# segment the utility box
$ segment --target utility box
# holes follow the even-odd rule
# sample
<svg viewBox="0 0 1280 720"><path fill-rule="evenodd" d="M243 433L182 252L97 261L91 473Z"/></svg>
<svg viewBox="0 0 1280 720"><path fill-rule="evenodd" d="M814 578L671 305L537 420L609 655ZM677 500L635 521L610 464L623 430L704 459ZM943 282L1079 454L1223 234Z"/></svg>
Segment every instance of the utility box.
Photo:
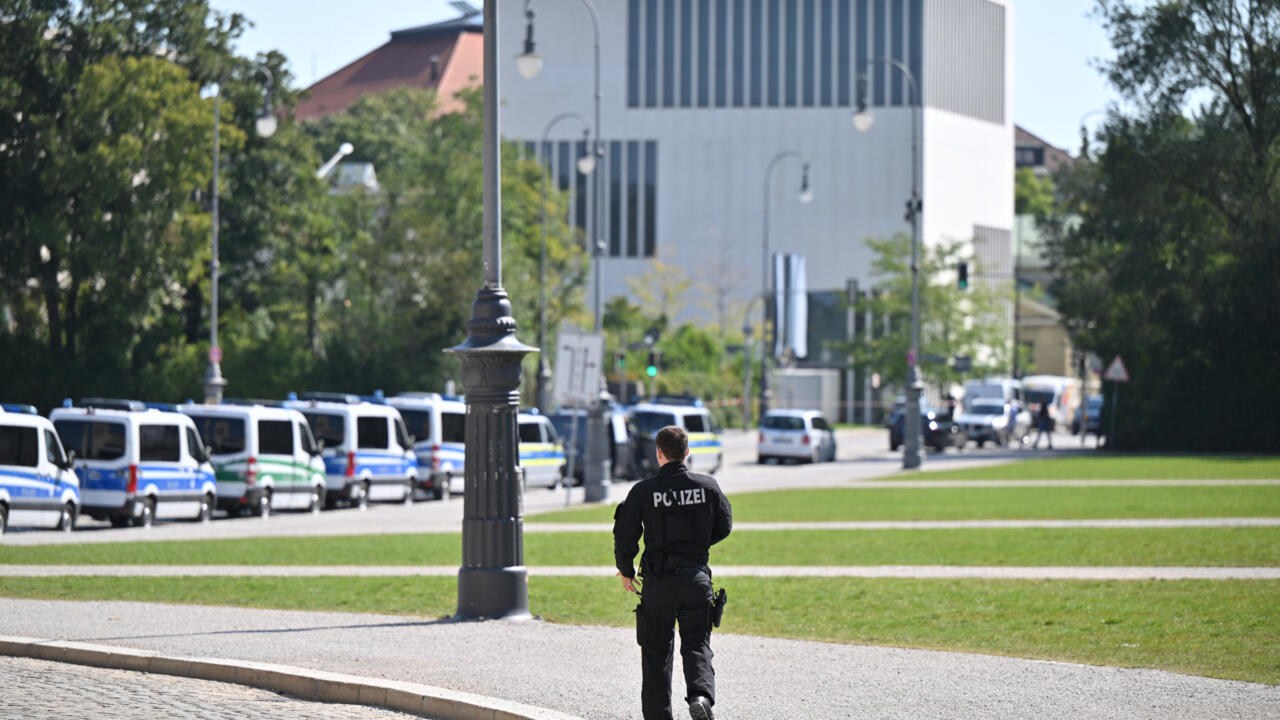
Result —
<svg viewBox="0 0 1280 720"><path fill-rule="evenodd" d="M836 369L791 369L777 372L770 381L773 395L773 408L781 409L818 410L832 423L842 421L839 414L840 391L840 371Z"/></svg>

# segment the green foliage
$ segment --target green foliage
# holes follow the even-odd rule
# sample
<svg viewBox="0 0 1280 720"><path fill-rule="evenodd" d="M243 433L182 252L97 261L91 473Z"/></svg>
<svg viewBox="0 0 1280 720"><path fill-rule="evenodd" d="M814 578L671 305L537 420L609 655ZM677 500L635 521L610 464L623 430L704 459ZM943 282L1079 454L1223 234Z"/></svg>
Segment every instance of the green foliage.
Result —
<svg viewBox="0 0 1280 720"><path fill-rule="evenodd" d="M983 279L984 269L970 260L970 287L963 291L957 288L953 272L961 253L962 243L952 242L922 248L919 273L920 293L920 370L927 383L940 387L962 382L966 378L996 374L1008 365L1009 340L1007 326L998 314L1008 305L1006 282ZM859 299L856 311L861 314L870 311L878 325L888 318L889 330L868 342L858 341L851 348L857 367L880 373L886 386L903 386L906 381L906 360L911 338L911 238L900 234L888 239L868 238L866 242L873 254L872 271L878 293ZM955 356L970 356L972 368L964 374L954 369L952 361ZM926 361L931 356L946 359L942 363Z"/></svg>
<svg viewBox="0 0 1280 720"><path fill-rule="evenodd" d="M1105 358L1123 355L1132 381L1121 388L1113 448L1124 449L1274 450L1280 426L1274 403L1280 388L1280 185L1280 9L1275 3L1241 3L1204 0L1151 4L1102 0L1097 11L1112 38L1117 57L1103 68L1134 109L1130 115L1114 112L1100 133L1106 149L1060 181L1067 208L1047 225L1046 252L1060 280L1051 289L1078 344ZM1104 414L1104 428L1110 428L1111 406ZM1079 224L1065 220L1067 213L1079 216Z"/></svg>
<svg viewBox="0 0 1280 720"><path fill-rule="evenodd" d="M1050 177L1038 177L1032 169L1024 167L1015 170L1015 214L1020 215L1029 214L1038 218L1047 216L1053 213L1055 202L1055 187L1053 181Z"/></svg>

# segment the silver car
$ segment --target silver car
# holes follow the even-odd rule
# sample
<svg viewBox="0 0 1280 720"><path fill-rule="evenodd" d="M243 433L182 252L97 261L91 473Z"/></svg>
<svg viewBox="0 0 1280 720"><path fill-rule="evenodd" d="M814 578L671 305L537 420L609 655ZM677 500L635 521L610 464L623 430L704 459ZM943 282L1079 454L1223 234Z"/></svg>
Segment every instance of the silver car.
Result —
<svg viewBox="0 0 1280 720"><path fill-rule="evenodd" d="M836 456L836 444L833 430L820 412L813 410L770 410L762 419L758 447L758 463L764 463L771 459L781 460L787 458L802 460L810 462L834 461Z"/></svg>

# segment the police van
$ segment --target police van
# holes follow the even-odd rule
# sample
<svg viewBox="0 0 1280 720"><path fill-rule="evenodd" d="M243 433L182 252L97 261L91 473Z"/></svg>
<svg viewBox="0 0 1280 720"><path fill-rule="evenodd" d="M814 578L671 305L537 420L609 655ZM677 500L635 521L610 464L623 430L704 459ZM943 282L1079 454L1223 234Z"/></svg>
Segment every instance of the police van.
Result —
<svg viewBox="0 0 1280 720"><path fill-rule="evenodd" d="M631 415L642 440L644 451L649 456L653 456L655 435L663 427L671 425L683 428L688 435L690 455L686 463L691 471L713 474L719 471L723 463L723 450L720 429L707 409L697 404L673 404L641 403L632 407Z"/></svg>
<svg viewBox="0 0 1280 720"><path fill-rule="evenodd" d="M117 528L130 524L149 528L155 519L180 518L209 521L218 498L214 472L193 421L182 413L152 409L134 401L85 401L78 407L62 407L49 415L65 448L75 453L75 467L81 483L82 511L95 519L108 520Z"/></svg>
<svg viewBox="0 0 1280 720"><path fill-rule="evenodd" d="M421 471L419 489L437 499L447 498L451 493L455 479L460 483L464 477L466 404L461 398L426 392L405 392L390 398L386 401L399 411L415 441L415 451Z"/></svg>
<svg viewBox="0 0 1280 720"><path fill-rule="evenodd" d="M194 421L203 442L209 450L217 481L217 506L233 515L250 513L263 518L278 509L302 509L317 513L323 508L326 490L326 472L320 449L314 439L306 418L296 410L262 405L226 402L220 405L183 405L179 410Z"/></svg>
<svg viewBox="0 0 1280 720"><path fill-rule="evenodd" d="M363 510L370 500L411 502L419 476L419 465L413 449L413 444L400 414L394 407L354 395L312 394L301 400L287 401L284 406L298 410L305 417L316 441L323 444L322 453L326 476L326 506L332 507L340 500Z"/></svg>
<svg viewBox="0 0 1280 720"><path fill-rule="evenodd" d="M81 502L78 479L74 471L74 454L66 454L51 421L36 414L35 408L28 406L0 405L0 535L11 526L28 526L60 529L68 532L74 530Z"/></svg>
<svg viewBox="0 0 1280 720"><path fill-rule="evenodd" d="M566 455L555 428L549 418L533 411L519 413L517 417L519 438L518 449L519 464L523 469L525 487L542 487L557 488L565 478Z"/></svg>

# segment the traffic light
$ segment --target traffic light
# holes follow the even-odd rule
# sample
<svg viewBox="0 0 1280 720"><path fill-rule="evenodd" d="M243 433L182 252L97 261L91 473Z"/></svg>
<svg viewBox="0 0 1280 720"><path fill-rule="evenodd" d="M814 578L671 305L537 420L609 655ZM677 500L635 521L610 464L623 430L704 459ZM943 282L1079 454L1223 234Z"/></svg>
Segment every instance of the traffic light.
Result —
<svg viewBox="0 0 1280 720"><path fill-rule="evenodd" d="M625 371L626 365L626 353L623 351L617 351L615 354L615 369L620 372Z"/></svg>
<svg viewBox="0 0 1280 720"><path fill-rule="evenodd" d="M958 277L958 288L961 290L967 290L969 285L968 264L967 262L959 262L957 267Z"/></svg>
<svg viewBox="0 0 1280 720"><path fill-rule="evenodd" d="M657 377L661 353L658 351L650 351L648 355L648 361L646 369L646 375L651 378Z"/></svg>

